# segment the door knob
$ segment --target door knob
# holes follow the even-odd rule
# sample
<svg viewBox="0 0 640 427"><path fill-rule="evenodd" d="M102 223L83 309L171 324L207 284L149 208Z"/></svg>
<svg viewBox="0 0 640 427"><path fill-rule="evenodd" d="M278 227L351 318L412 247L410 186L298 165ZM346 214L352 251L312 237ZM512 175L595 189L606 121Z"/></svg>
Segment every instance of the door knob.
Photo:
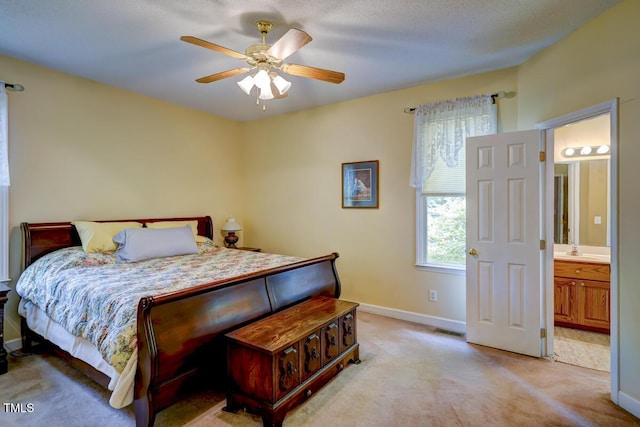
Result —
<svg viewBox="0 0 640 427"><path fill-rule="evenodd" d="M469 251L470 256L471 255L474 256L478 254L477 250L473 248Z"/></svg>

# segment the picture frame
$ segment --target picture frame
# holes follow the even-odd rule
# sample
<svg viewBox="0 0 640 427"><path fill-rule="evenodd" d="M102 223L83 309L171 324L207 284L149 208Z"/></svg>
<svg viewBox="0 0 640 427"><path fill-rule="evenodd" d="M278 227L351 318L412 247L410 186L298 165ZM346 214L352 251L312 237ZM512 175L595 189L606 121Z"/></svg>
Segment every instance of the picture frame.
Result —
<svg viewBox="0 0 640 427"><path fill-rule="evenodd" d="M379 208L379 161L376 160L342 163L342 208Z"/></svg>

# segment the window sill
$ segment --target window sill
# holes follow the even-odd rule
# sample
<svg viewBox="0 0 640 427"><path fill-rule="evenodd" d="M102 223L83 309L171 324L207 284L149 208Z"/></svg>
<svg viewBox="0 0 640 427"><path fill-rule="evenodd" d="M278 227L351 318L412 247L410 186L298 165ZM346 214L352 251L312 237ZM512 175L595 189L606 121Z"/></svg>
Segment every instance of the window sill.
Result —
<svg viewBox="0 0 640 427"><path fill-rule="evenodd" d="M458 275L466 275L466 268L462 267L447 266L441 265L424 265L416 264L416 267L418 270L425 271L440 273Z"/></svg>

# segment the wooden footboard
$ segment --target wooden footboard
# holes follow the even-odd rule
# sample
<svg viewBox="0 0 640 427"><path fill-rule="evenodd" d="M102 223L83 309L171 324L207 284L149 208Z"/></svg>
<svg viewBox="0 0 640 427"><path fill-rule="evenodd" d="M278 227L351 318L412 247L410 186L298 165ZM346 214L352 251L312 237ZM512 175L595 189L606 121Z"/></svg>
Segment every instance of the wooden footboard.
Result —
<svg viewBox="0 0 640 427"><path fill-rule="evenodd" d="M340 285L335 266L337 253L235 279L222 281L159 297L141 299L138 308L138 366L136 375L134 401L137 426L153 426L156 413L179 399L186 384L203 367L211 364L211 360L215 360L216 338L233 329L314 296L321 295L338 298L340 294Z"/></svg>

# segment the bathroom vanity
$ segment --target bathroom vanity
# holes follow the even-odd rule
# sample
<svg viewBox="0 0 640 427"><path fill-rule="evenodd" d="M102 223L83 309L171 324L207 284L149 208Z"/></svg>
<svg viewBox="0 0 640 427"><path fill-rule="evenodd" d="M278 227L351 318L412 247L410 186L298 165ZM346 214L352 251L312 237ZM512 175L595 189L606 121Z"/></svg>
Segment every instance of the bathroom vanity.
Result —
<svg viewBox="0 0 640 427"><path fill-rule="evenodd" d="M568 256L554 258L554 325L588 330L605 333L609 333L610 329L610 262L605 257L593 256Z"/></svg>

